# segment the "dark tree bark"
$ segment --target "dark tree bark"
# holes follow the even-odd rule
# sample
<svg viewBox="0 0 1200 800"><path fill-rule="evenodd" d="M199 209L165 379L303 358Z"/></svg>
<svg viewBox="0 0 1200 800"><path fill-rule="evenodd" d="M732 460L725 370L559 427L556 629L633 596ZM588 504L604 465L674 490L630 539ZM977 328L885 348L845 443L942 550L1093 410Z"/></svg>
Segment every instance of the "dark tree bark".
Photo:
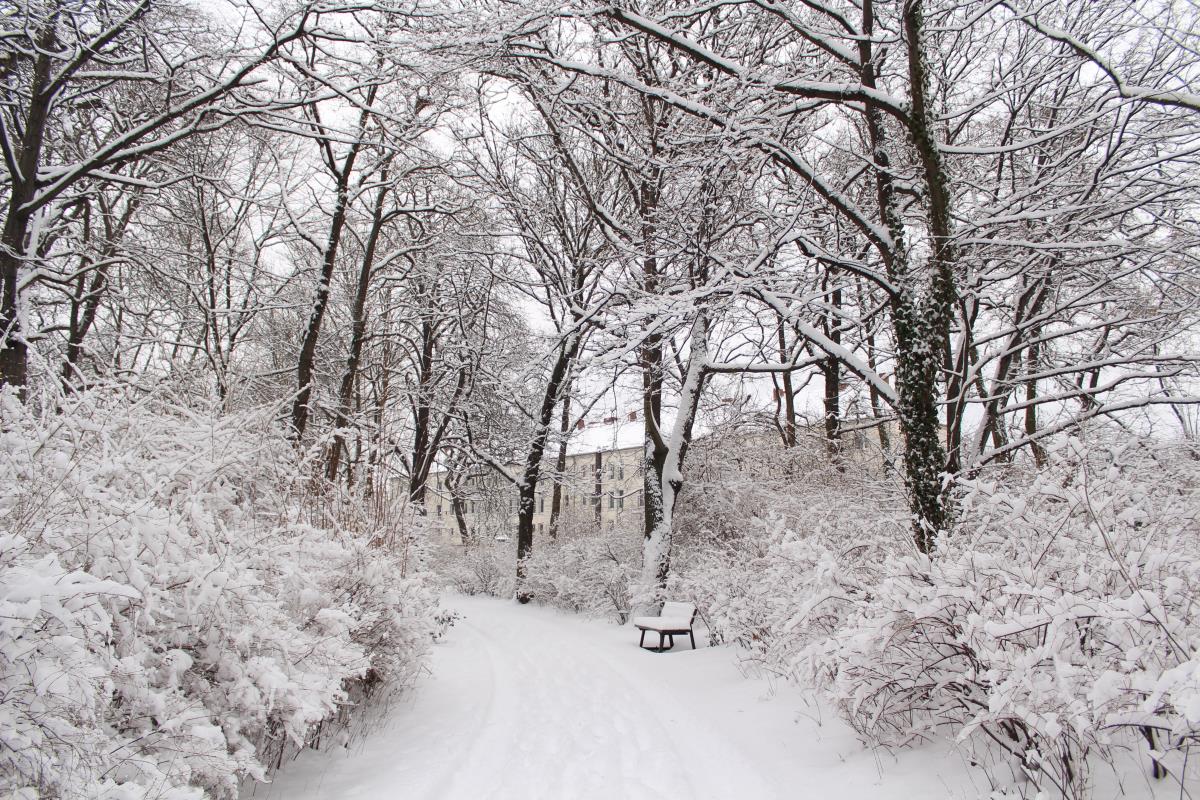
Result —
<svg viewBox="0 0 1200 800"><path fill-rule="evenodd" d="M370 288L378 244L386 219L384 207L390 188L388 184L388 170L385 166L381 173L381 181L372 210L371 223L360 266L351 316L352 322L351 336L345 369L340 386L335 422L337 430L330 448L326 478L332 482L336 479L341 455L345 445L344 429L349 426L352 399L366 334L366 304Z"/></svg>
<svg viewBox="0 0 1200 800"><path fill-rule="evenodd" d="M918 550L931 553L937 534L947 523L946 499L941 478L945 460L940 440L937 391L943 346L947 334L954 293L949 232L949 200L940 166L940 157L928 128L930 118L926 100L927 83L921 45L921 8L919 2L905 2L904 11L912 101L910 130L921 159L930 196L929 200L934 249L932 260L934 276L927 299L923 301L910 267L903 222L890 169L887 137L882 108L869 100L864 104L867 132L875 164L876 193L881 219L892 237L892 248L879 248L889 277L896 287L889 297L895 341L897 412L904 439L904 479L913 516L913 535ZM859 40L860 80L867 89L876 89L873 47L874 14L871 0L865 0L862 9L863 35Z"/></svg>
<svg viewBox="0 0 1200 800"><path fill-rule="evenodd" d="M668 448L660 427L663 401L664 366L662 334L651 332L645 339L639 357L642 379L642 391L644 434L643 467L643 533L645 539L650 539L663 523L665 512L662 490L662 478L668 454ZM655 250L657 239L657 218L662 176L661 169L653 167L640 186L638 204L642 225L642 240L645 252L642 258L642 288L646 296L655 296L660 290L659 262Z"/></svg>
<svg viewBox="0 0 1200 800"><path fill-rule="evenodd" d="M828 356L821 360L820 369L824 381L823 414L826 450L831 462L840 470L844 469L842 458L841 425L841 410L840 406L842 362L838 357ZM842 289L836 286L829 294L830 311L823 315L824 334L833 342L840 345L842 340L841 322L836 313L842 306ZM834 278L833 271L829 268L824 277L825 283Z"/></svg>
<svg viewBox="0 0 1200 800"><path fill-rule="evenodd" d="M311 414L310 406L316 350L327 305L341 240L352 201L351 180L357 158L366 145L365 130L372 115L370 109L378 92L378 84L373 84L368 90L356 129L358 133L341 162L337 159L331 142L325 137L319 140L325 166L335 177L335 200L326 242L321 254L322 260L311 314L303 334L296 367L297 387L291 413L292 434L297 444L303 439ZM311 107L312 127L317 136L324 135L324 127L315 108Z"/></svg>
<svg viewBox="0 0 1200 800"><path fill-rule="evenodd" d="M555 472L548 532L551 540L557 539L559 518L562 510L563 490L564 486L563 481L566 469L568 442L568 435L570 431L570 380L568 379L564 388L559 426L560 440L555 465Z"/></svg>
<svg viewBox="0 0 1200 800"><path fill-rule="evenodd" d="M1039 346L1037 340L1038 333L1036 329L1030 334L1033 341L1030 346L1026 358L1026 371L1030 375L1025 382L1027 406L1024 415L1024 427L1026 435L1030 437L1037 433L1038 429L1036 400L1038 395L1037 388L1038 379L1032 375L1037 371ZM1045 467L1048 459L1044 447L1035 439L1031 439L1030 445L1036 464L1039 468Z"/></svg>
<svg viewBox="0 0 1200 800"><path fill-rule="evenodd" d="M580 334L574 331L567 335L560 345L544 391L533 439L527 452L523 471L518 486L517 553L517 600L522 603L528 603L532 598L525 585L526 572L525 561L533 553L534 517L536 510L536 495L542 462L556 406L560 401L569 382L568 377L582 342Z"/></svg>
<svg viewBox="0 0 1200 800"><path fill-rule="evenodd" d="M906 439L906 479L915 516L914 531L918 550L931 553L938 533L946 527L950 518L949 500L942 479L947 462L939 439L938 398L940 352L947 341L957 291L954 272L958 258L952 238L951 201L939 148L931 127L935 118L928 99L929 83L924 43L924 0L904 0L903 25L906 40L911 104L909 131L922 165L932 244L930 264L932 274L924 300L902 302L903 309L894 315L898 342L897 379L901 407L900 416Z"/></svg>
<svg viewBox="0 0 1200 800"><path fill-rule="evenodd" d="M791 370L786 370L780 375L781 389L781 396L779 400L782 407L783 421L780 427L784 448L794 448L797 442L797 430L794 383ZM777 332L780 362L786 362L790 356L786 334L786 322L783 316L779 313Z"/></svg>
<svg viewBox="0 0 1200 800"><path fill-rule="evenodd" d="M10 163L10 193L7 213L0 241L0 337L0 384L21 387L22 397L27 380L27 333L20 329L18 286L20 267L27 250L31 221L35 212L33 204L37 189L37 172L41 161L50 109L56 95L51 82L52 58L50 53L57 49L56 14L45 25L36 38L38 54L33 63L29 103L24 115L24 131L15 154L15 163Z"/></svg>

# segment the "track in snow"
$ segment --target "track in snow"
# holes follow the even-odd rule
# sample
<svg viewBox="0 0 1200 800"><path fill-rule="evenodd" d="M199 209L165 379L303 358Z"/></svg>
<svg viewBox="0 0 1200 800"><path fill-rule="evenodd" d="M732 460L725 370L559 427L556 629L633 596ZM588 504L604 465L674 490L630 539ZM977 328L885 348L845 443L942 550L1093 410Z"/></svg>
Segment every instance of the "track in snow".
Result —
<svg viewBox="0 0 1200 800"><path fill-rule="evenodd" d="M814 719L815 710L793 689L772 700L764 682L742 677L728 648L704 648L692 652L685 641L663 655L638 649L636 631L539 608L488 598L452 597L446 604L465 615L434 649L430 672L388 715L386 724L349 748L304 753L277 775L273 784L246 794L256 800L516 800L706 798L907 798L920 791L943 797L974 795L957 757L932 752L908 754L899 762L864 751L840 723ZM937 773L952 775L952 786Z"/></svg>

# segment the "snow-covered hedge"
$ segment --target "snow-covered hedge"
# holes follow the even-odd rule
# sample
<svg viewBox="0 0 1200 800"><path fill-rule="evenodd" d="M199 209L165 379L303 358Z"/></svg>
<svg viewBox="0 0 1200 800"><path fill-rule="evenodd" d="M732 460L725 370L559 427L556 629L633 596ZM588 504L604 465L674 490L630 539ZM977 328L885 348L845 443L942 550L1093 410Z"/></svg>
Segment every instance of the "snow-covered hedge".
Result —
<svg viewBox="0 0 1200 800"><path fill-rule="evenodd" d="M626 622L632 606L631 594L633 583L640 571L642 537L640 531L632 530L627 526L604 526L573 534L565 531L556 542L543 542L526 562L527 586L535 601L591 616L609 618L621 624Z"/></svg>
<svg viewBox="0 0 1200 800"><path fill-rule="evenodd" d="M675 591L697 597L715 633L746 648L747 656L769 671L822 687L849 722L870 742L908 744L941 733L959 739L1001 779L1011 769L1053 795L1087 797L1095 764L1135 753L1147 771L1181 782L1187 754L1200 736L1200 464L1190 450L1066 441L1049 469L1029 474L1010 467L965 486L958 523L932 559L915 553L887 504L810 496L811 515L802 527L794 517L760 523L758 533L726 541L723 552L690 556ZM997 770L992 755L1009 753L1008 766Z"/></svg>
<svg viewBox="0 0 1200 800"><path fill-rule="evenodd" d="M461 548L457 545L444 545L438 552L435 569L447 585L454 590L469 595L485 595L508 598L514 597L515 588L516 542L497 542L482 538L468 547Z"/></svg>
<svg viewBox="0 0 1200 800"><path fill-rule="evenodd" d="M641 533L626 526L589 526L583 530L564 530L556 540L538 539L531 556L526 562L526 589L536 602L591 616L605 618L624 623L630 611L632 583L638 574L641 557ZM449 547L442 552L437 568L446 583L458 592L511 598L515 595L516 542L498 542L482 539L467 548Z"/></svg>
<svg viewBox="0 0 1200 800"><path fill-rule="evenodd" d="M264 778L287 749L301 746L373 686L401 684L415 675L433 632L433 594L407 551L408 536L314 526L313 487L302 480L303 467L266 410L225 415L187 407L160 396L139 399L97 390L38 415L3 394L0 439L0 796L84 798L232 798L242 777Z"/></svg>

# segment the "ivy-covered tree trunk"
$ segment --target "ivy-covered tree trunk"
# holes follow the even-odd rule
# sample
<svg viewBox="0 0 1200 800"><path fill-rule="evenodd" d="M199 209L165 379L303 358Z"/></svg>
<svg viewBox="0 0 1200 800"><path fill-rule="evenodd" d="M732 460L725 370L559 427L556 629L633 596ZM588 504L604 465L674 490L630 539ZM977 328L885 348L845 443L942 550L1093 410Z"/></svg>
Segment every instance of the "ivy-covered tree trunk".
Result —
<svg viewBox="0 0 1200 800"><path fill-rule="evenodd" d="M922 10L919 0L905 2L904 15L912 100L909 130L920 157L929 194L928 201L933 247L930 263L932 278L926 286L912 269L896 189L890 172L889 145L882 110L868 101L866 109L867 130L875 162L876 191L880 215L892 239L890 250L884 254L885 268L895 288L889 299L895 343L897 413L904 440L904 480L913 521L914 542L922 553L932 552L938 534L948 522L946 485L943 480L945 455L941 442L938 408L941 367L955 293L952 267L954 256L950 240L949 199L939 153L929 129L930 115L927 103L927 82L922 45ZM871 37L874 27L873 5L867 0L862 8L863 36L859 42L860 78L865 88L877 88Z"/></svg>

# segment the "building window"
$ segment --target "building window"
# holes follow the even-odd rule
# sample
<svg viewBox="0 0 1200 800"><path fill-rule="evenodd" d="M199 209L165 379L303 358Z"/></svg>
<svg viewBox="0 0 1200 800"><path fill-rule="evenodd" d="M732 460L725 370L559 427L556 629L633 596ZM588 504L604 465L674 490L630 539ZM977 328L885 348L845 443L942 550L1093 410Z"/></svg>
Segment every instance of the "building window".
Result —
<svg viewBox="0 0 1200 800"><path fill-rule="evenodd" d="M545 498L544 494L538 497L538 513L544 513L545 509Z"/></svg>
<svg viewBox="0 0 1200 800"><path fill-rule="evenodd" d="M608 498L608 505L609 509L615 508L615 493L609 493Z"/></svg>
<svg viewBox="0 0 1200 800"><path fill-rule="evenodd" d="M436 507L436 513L438 517L442 517L442 504L438 503Z"/></svg>
<svg viewBox="0 0 1200 800"><path fill-rule="evenodd" d="M617 497L617 509L624 509L624 494Z"/></svg>
<svg viewBox="0 0 1200 800"><path fill-rule="evenodd" d="M621 464L618 468L618 479L623 481L625 477L624 472L624 468Z"/></svg>

